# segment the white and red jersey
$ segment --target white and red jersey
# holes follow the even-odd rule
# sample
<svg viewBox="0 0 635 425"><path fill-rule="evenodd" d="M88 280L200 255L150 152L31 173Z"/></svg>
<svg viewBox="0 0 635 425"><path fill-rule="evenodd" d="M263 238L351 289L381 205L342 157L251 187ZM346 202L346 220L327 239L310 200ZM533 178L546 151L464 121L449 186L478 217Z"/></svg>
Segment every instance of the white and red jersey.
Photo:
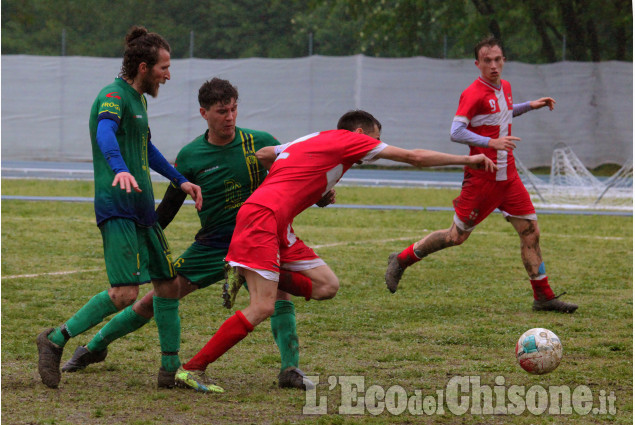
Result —
<svg viewBox="0 0 635 425"><path fill-rule="evenodd" d="M501 80L501 85L497 88L487 82L480 76L469 87L465 89L461 95L458 108L453 120L467 123L467 130L482 136L492 138L498 138L511 135L513 104L511 85L506 80ZM498 167L498 171L494 174L483 170L470 170L470 173L491 179L500 180L507 180L517 175L514 156L512 152L477 146L470 146L470 156L482 153L492 160Z"/></svg>
<svg viewBox="0 0 635 425"><path fill-rule="evenodd" d="M272 210L278 221L290 223L294 217L321 199L340 179L345 172L354 164L361 161L370 161L388 145L366 135L343 130L331 130L305 136L288 144L278 156L264 181L245 203L259 204Z"/></svg>

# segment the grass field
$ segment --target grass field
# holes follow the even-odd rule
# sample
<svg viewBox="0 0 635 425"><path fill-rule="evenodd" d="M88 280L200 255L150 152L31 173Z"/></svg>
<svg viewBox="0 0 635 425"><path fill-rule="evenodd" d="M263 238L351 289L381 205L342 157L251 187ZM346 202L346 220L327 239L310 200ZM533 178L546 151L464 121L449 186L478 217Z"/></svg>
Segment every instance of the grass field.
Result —
<svg viewBox="0 0 635 425"><path fill-rule="evenodd" d="M319 253L340 278L341 288L335 300L319 302L295 299L301 350L300 367L309 374L321 377L314 404L327 414L303 415L307 399L303 392L277 389L279 356L267 321L207 370L227 392L222 395L208 395L179 390L156 390L159 350L155 322L112 344L106 361L73 374L64 374L59 390L50 390L39 381L35 337L42 329L62 323L93 295L107 288L101 241L90 203L3 201L2 206L2 422L8 424L127 424L270 423L353 424L433 423L462 424L633 423L633 226L632 217L541 215L541 246L554 292L568 291L564 298L581 306L574 315L531 312L532 292L519 257L519 241L512 227L496 214L480 225L466 244L433 255L406 271L398 292L390 295L382 281L389 252L400 250L434 229L449 227L453 213L392 210L309 209L298 217L294 226L299 236ZM221 306L220 285L214 285L181 301L182 360L190 359L231 313ZM515 362L514 346L521 333L532 327L546 327L560 336L565 353L560 367L546 376L527 375ZM449 206L457 191L441 190L339 187L338 203L434 206ZM92 182L2 180L2 195L92 196ZM193 206L186 205L166 232L175 255L186 249L198 227ZM555 415L553 403L540 415L548 391L555 386L591 397L568 413ZM491 415L471 394L480 388L451 386L470 377L494 392L494 406L507 408L507 414ZM77 345L87 343L100 325L68 343L62 361L68 359ZM237 308L245 307L249 297L245 291L239 294ZM526 408L511 393L521 388ZM346 387L362 380L365 386L352 392ZM470 404L449 405L459 395ZM155 194L160 198L165 185L157 185ZM367 409L359 399L366 396Z"/></svg>

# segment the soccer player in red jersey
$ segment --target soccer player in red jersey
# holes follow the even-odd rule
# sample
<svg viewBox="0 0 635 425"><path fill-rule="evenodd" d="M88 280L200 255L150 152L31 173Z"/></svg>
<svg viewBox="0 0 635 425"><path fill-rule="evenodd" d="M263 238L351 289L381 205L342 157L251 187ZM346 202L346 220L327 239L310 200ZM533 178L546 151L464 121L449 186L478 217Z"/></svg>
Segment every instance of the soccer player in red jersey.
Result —
<svg viewBox="0 0 635 425"><path fill-rule="evenodd" d="M226 260L232 268L229 277L236 280L237 274L243 274L249 288L250 304L225 321L209 341L183 368L192 371L201 371L245 337L260 323L272 315L278 289L310 299L320 300L334 298L339 288L338 278L320 257L293 233L292 222L296 216L326 195L353 164L383 158L406 163L419 167L446 165L465 165L491 173L497 171L493 162L484 155L460 156L425 150L407 150L388 145L380 141L381 125L372 115L364 111L352 111L343 115L338 122L338 129L311 134L285 145L264 147L256 153L264 167L273 163L266 179L247 200L238 212L235 228ZM285 279L280 279L281 270L290 271Z"/></svg>
<svg viewBox="0 0 635 425"><path fill-rule="evenodd" d="M520 104L513 104L510 83L500 78L505 61L502 45L499 40L489 36L475 46L475 64L482 74L461 95L458 108L452 124L451 141L470 145L470 155L484 154L499 168L495 174L466 168L461 193L454 201L455 216L451 228L433 232L399 253L390 254L385 279L388 289L394 294L405 269L434 252L463 243L479 223L498 207L518 233L521 241L521 258L530 279L534 294L533 309L573 313L579 306L558 299L550 288L539 244L539 231L535 209L516 169L513 151L519 138L511 135L512 117L536 109L547 107L552 111L555 103L554 98L546 97Z"/></svg>

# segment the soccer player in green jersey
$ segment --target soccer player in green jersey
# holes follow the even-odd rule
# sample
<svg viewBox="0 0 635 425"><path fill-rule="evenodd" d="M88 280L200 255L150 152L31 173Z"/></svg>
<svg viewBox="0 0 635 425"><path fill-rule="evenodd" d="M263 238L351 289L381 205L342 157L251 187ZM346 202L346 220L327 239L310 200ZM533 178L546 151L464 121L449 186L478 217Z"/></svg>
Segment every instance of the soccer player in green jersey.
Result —
<svg viewBox="0 0 635 425"><path fill-rule="evenodd" d="M200 210L202 203L200 187L190 182L171 166L151 142L145 94L157 97L159 86L170 79L170 46L162 36L135 25L126 36L126 44L120 76L100 91L91 110L89 125L92 146L95 181L95 211L98 225L102 236L107 273L111 288L94 296L68 320L60 326L44 330L36 339L39 355L38 368L43 384L56 389L61 379L60 362L64 346L72 338L100 323L106 317L131 305L137 298L140 285L152 281L154 288L154 314L157 324L162 355L158 382L163 388L176 386L175 375L179 367L180 325L178 313L178 289L169 246L158 223L154 207L154 198L150 176L150 169L157 171L194 199L196 208ZM195 381L188 381L189 386L207 391L207 387Z"/></svg>
<svg viewBox="0 0 635 425"><path fill-rule="evenodd" d="M268 133L236 127L238 91L228 80L214 78L200 86L198 98L201 116L207 123L207 131L182 148L177 157L176 168L187 178L201 187L204 201L199 216L201 227L192 244L174 263L181 298L198 289L205 288L224 278L224 261L235 226L237 212L244 202L265 178L267 171L257 162L255 152L264 147L278 145L278 141ZM63 366L62 370L72 372L105 359L107 344L145 325L153 317L153 295L151 291L140 300L117 315L96 334L86 347L78 347L73 357ZM306 389L314 386L299 368L299 349L294 305L286 292L279 291L271 324L272 333L281 353L281 370L279 376L279 386ZM158 222L165 229L176 215L185 200L186 195L172 183L168 188L157 210ZM188 371L206 384L211 383L202 371Z"/></svg>

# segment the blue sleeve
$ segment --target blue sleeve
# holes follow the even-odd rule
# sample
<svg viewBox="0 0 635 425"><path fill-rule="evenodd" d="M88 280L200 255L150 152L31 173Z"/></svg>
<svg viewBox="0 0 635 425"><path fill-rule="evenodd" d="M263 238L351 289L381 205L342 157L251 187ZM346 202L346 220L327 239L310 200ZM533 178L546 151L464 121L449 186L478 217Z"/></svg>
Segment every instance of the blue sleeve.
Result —
<svg viewBox="0 0 635 425"><path fill-rule="evenodd" d="M467 129L467 124L461 121L456 121L456 120L452 122L451 133L451 140L454 142L471 145L487 148L490 138L483 136L477 134Z"/></svg>
<svg viewBox="0 0 635 425"><path fill-rule="evenodd" d="M156 147L148 139L148 157L150 168L168 179L178 187L183 183L188 181L185 177L180 174L164 157Z"/></svg>
<svg viewBox="0 0 635 425"><path fill-rule="evenodd" d="M101 119L98 124L96 136L96 141L108 164L115 174L122 172L129 172L129 171L122 157L116 137L116 132L118 128L118 124L114 121L110 119Z"/></svg>
<svg viewBox="0 0 635 425"><path fill-rule="evenodd" d="M520 104L514 104L513 107L513 117L521 115L531 110L530 102L528 101Z"/></svg>

